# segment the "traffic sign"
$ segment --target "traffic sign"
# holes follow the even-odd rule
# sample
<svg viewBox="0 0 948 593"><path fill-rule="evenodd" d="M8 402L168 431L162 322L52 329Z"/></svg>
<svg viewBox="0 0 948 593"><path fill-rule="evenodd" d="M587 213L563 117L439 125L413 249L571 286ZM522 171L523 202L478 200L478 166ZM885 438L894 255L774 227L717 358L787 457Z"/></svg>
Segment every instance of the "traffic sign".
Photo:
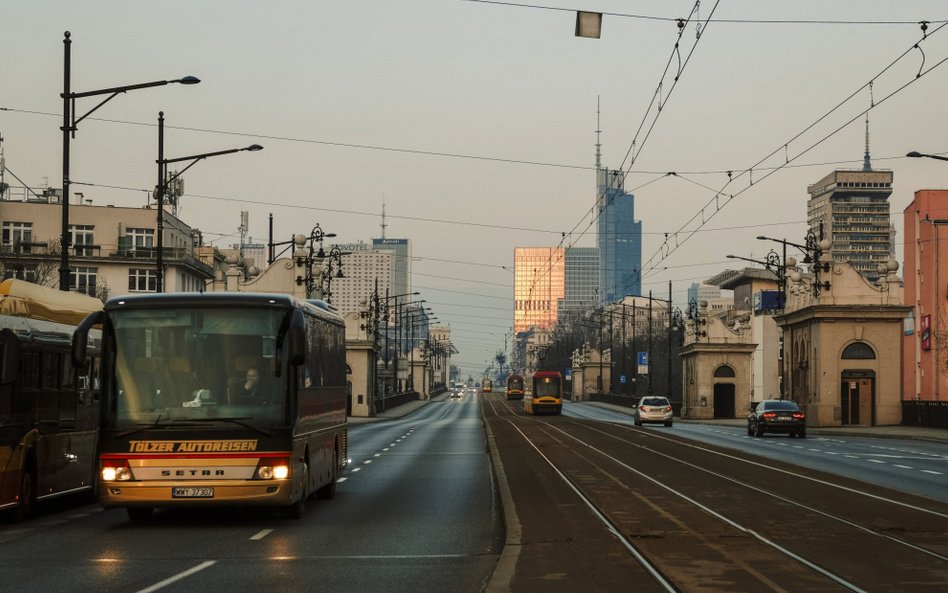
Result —
<svg viewBox="0 0 948 593"><path fill-rule="evenodd" d="M637 355L638 365L643 366L648 366L648 352L638 352Z"/></svg>
<svg viewBox="0 0 948 593"><path fill-rule="evenodd" d="M624 375L620 375L620 382L621 384L625 384L627 382L626 379L626 375L622 374Z"/></svg>

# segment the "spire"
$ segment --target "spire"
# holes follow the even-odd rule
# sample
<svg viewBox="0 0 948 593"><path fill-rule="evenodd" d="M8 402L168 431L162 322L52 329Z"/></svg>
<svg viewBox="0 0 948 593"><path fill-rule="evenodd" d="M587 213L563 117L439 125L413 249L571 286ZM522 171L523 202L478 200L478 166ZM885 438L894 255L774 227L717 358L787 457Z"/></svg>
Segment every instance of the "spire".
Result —
<svg viewBox="0 0 948 593"><path fill-rule="evenodd" d="M595 163L597 171L601 169L601 147L600 136L601 132L600 125L600 112L599 97L597 94L597 129L595 132L597 137L595 146L596 148L596 159Z"/></svg>
<svg viewBox="0 0 948 593"><path fill-rule="evenodd" d="M866 113L865 128L866 126L865 135L865 150L863 166L863 171L872 171L871 163L870 159L869 124L868 112Z"/></svg>
<svg viewBox="0 0 948 593"><path fill-rule="evenodd" d="M385 230L387 227L385 220L386 216L385 211L385 201L383 195L382 212L382 221L380 226L381 228L381 237L384 241L385 237Z"/></svg>

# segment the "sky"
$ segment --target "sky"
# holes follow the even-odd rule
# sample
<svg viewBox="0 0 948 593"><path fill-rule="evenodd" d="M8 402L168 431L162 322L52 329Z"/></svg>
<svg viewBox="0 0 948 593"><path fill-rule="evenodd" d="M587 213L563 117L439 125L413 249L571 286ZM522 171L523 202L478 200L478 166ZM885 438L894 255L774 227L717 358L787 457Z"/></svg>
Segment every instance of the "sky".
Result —
<svg viewBox="0 0 948 593"><path fill-rule="evenodd" d="M755 0L683 1L540 0L527 3L468 0L218 1L138 2L11 1L4 4L4 33L0 38L0 130L9 184L60 187L64 31L71 31L73 92L195 75L203 82L192 86L173 85L121 94L81 123L71 149L72 188L97 204L143 206L156 176L158 111L166 113L165 154L169 158L261 143L266 149L203 161L187 172L179 216L217 246L236 243L241 210L248 210L252 240L266 242L271 212L277 242L319 226L347 243L379 236L383 201L388 216L386 236L413 240L413 284L442 323L450 323L462 376L477 375L503 345L512 325L513 251L521 246L594 246L595 146L599 128L603 166L628 171L626 186L635 196L636 218L643 221L643 289L666 295L671 280L674 300L683 308L687 286L734 266L727 253L760 260L773 245L754 239L763 234L803 243L808 186L837 168L861 168L868 108L873 167L895 171L890 211L901 238L902 212L917 189L948 188L948 162L903 157L909 151L948 154L948 26L948 6L943 1L833 0ZM575 38L575 10L604 12L601 39ZM96 100L80 99L76 111L92 109ZM923 40L919 21L930 21ZM679 39L678 18L687 21Z"/></svg>

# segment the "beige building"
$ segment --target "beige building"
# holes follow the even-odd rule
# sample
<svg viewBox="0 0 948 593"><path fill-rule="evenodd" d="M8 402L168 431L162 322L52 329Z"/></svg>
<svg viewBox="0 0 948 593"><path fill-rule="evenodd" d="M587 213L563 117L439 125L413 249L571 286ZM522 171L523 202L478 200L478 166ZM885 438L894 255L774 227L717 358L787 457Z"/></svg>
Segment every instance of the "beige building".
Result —
<svg viewBox="0 0 948 593"><path fill-rule="evenodd" d="M878 282L869 282L853 265L834 263L831 253L821 255L819 284L815 288L813 277L798 270L789 273L785 314L775 317L784 334L784 371L786 396L801 405L807 411L807 423L811 426L863 425L867 426L900 424L901 420L901 351L903 322L912 308L902 304L903 292L894 260L877 268ZM788 258L788 265L796 264Z"/></svg>
<svg viewBox="0 0 948 593"><path fill-rule="evenodd" d="M71 290L102 298L132 293L155 292L157 274L156 241L157 211L154 207L132 208L95 205L86 201L70 205L69 214ZM15 277L47 286L58 286L61 255L62 206L55 194L39 197L29 194L22 200L0 200L0 227L2 231L2 244L0 248L0 265L3 277ZM163 247L164 287L167 292L203 291L206 283L213 278L213 268L195 256L195 249L202 241L199 233L166 211L163 215L164 236Z"/></svg>

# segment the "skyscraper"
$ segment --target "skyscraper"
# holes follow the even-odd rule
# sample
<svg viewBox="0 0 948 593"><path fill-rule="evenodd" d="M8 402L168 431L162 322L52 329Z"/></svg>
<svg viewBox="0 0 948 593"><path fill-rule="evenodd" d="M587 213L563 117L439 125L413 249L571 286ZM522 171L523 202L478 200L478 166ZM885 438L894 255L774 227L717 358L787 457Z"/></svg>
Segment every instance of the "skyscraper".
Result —
<svg viewBox="0 0 948 593"><path fill-rule="evenodd" d="M873 170L870 162L868 120L867 115L866 126L866 144L863 168L859 170L836 170L808 188L808 229L818 240L822 238L830 241L833 261L849 263L863 275L870 279L877 278L879 264L884 264L890 259L894 242L894 229L890 222L890 208L888 199L892 192L893 171L889 170Z"/></svg>
<svg viewBox="0 0 948 593"><path fill-rule="evenodd" d="M558 310L558 315L597 306L599 302L599 292L600 288L599 275L599 249L595 247L572 247L565 250L564 281L564 295Z"/></svg>
<svg viewBox="0 0 948 593"><path fill-rule="evenodd" d="M624 173L621 171L597 168L597 200L596 211L598 215L598 242L600 266L600 301L606 303L615 302L628 295L637 295L641 293L642 223L634 219L634 197L624 189Z"/></svg>
<svg viewBox="0 0 948 593"><path fill-rule="evenodd" d="M404 294L412 292L411 283L411 243L409 239L375 238L372 241L372 248L379 251L390 250L394 253L393 263L394 269L392 277L392 281L391 294Z"/></svg>
<svg viewBox="0 0 948 593"><path fill-rule="evenodd" d="M557 320L558 302L564 295L564 256L563 249L559 247L516 247L515 252L515 260L514 297L515 301L514 322L514 331L518 333L533 327L544 329L551 327Z"/></svg>

